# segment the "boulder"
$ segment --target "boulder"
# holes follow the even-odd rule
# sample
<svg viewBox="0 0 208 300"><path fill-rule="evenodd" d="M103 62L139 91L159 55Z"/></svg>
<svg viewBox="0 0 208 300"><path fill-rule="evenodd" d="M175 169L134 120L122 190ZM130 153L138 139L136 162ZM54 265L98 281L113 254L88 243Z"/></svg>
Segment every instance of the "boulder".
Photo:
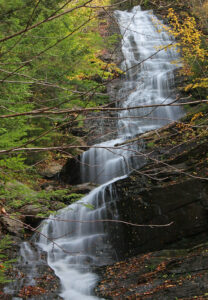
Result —
<svg viewBox="0 0 208 300"><path fill-rule="evenodd" d="M52 163L44 168L44 169L39 171L40 175L41 175L46 178L49 179L54 178L61 170L63 166L58 163L54 162Z"/></svg>
<svg viewBox="0 0 208 300"><path fill-rule="evenodd" d="M74 186L71 190L72 193L82 194L86 194L90 192L94 189L95 189L97 185L96 185L92 183L84 183L82 184L81 184Z"/></svg>
<svg viewBox="0 0 208 300"><path fill-rule="evenodd" d="M21 213L24 215L35 216L40 213L44 213L47 212L48 208L47 210L47 207L39 206L31 204L30 204L23 206L21 209Z"/></svg>
<svg viewBox="0 0 208 300"><path fill-rule="evenodd" d="M37 227L40 223L42 220L42 218L37 215L40 214L46 213L48 212L48 208L43 206L39 206L31 204L28 204L21 208L20 212L21 212L24 218L24 222L29 225L33 227Z"/></svg>
<svg viewBox="0 0 208 300"><path fill-rule="evenodd" d="M81 183L80 165L80 160L79 162L80 157L76 157L78 158L72 158L68 159L66 164L64 166L60 171L59 175L59 179L64 182L68 184L76 185Z"/></svg>
<svg viewBox="0 0 208 300"><path fill-rule="evenodd" d="M5 216L1 216L0 220L2 227L2 231L6 231L12 234L17 236L21 236L23 233L24 227L20 220L19 221L18 217L15 217L15 220L12 216L6 215Z"/></svg>
<svg viewBox="0 0 208 300"><path fill-rule="evenodd" d="M175 242L182 239L195 236L207 232L208 228L208 182L197 179L188 180L183 182L172 182L164 185L147 188L142 181L140 176L135 175L133 181L131 177L119 181L115 183L118 199L116 207L120 220L131 223L143 225L145 227L139 227L121 224L108 225L108 229L110 236L111 242L117 250L117 254L120 259L131 256L135 254L162 249ZM153 227L145 225L164 225L171 223L171 225L163 227Z"/></svg>

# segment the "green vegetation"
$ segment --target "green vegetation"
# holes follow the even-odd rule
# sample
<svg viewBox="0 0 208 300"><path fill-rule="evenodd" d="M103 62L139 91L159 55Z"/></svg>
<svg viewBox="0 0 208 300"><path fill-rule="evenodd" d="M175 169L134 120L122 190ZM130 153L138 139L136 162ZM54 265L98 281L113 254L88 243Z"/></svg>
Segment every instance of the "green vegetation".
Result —
<svg viewBox="0 0 208 300"><path fill-rule="evenodd" d="M121 71L112 63L107 64L101 60L102 52L106 44L112 46L118 39L117 35L103 39L99 31L99 21L96 10L82 6L87 2L82 0L76 1L61 1L44 0L35 2L31 0L3 0L0 4L1 17L0 32L0 115L19 114L31 111L45 109L49 111L66 110L92 107L104 104L108 98L105 93L106 89L105 84L111 78ZM79 114L69 115L65 114L52 114L27 115L11 118L0 118L0 150L7 150L20 147L51 147L75 144L79 146L81 141L69 132L73 126L79 127L83 126L83 116ZM45 154L39 153L15 155L10 154L0 157L1 180L9 174L11 176L12 169L19 172L24 173L25 165L31 165L44 158ZM64 14L57 18L52 18L60 14ZM107 0L101 3L109 4ZM100 4L95 0L93 4ZM66 10L71 11L64 15ZM14 35L22 30L21 34Z"/></svg>
<svg viewBox="0 0 208 300"><path fill-rule="evenodd" d="M147 143L146 147L150 149L154 147L155 145L153 141L152 141L148 143Z"/></svg>
<svg viewBox="0 0 208 300"><path fill-rule="evenodd" d="M4 155L0 153L0 218L7 213L17 219L25 221L24 208L28 206L32 207L35 221L44 218L69 204L81 199L83 195L67 187L57 187L57 190L41 190L40 185L45 182L38 173L36 164L45 160L49 161L61 159L80 153L79 146L85 145L82 136L76 136L73 129L80 129L87 134L84 121L86 117L85 111L80 114L79 110L97 107L96 111L109 101L106 91L106 85L110 80L119 76L122 72L116 65L107 59L103 59L107 49L113 52L115 45L121 37L117 33L108 37L106 33L108 24L103 27L102 18L98 18L100 11L89 6L121 2L118 0L94 0L86 7L87 0L65 1L61 0L1 0L0 7L0 144L0 150L8 150ZM207 84L207 42L206 37L208 0L202 1L202 5L198 5L196 0L192 0L191 7L183 1L175 0L146 0L142 1L132 0L122 4L119 8L128 9L141 3L145 9L156 8L159 13L167 18L172 26L170 33L175 36L183 57L184 66L181 72L182 81L181 90L192 99L205 99ZM147 148L149 152L165 147L166 152L159 152L159 159L165 161L169 158L168 151L181 145L188 148L188 143L200 144L205 145L208 139L207 126L207 118L208 108L206 103L196 106L187 106L187 116L173 128L151 138L147 139ZM0 284L7 282L6 273L9 269L12 262L5 253L12 245L11 239L7 236L0 240ZM198 163L198 169L192 171L194 175L207 175L208 158L200 155L204 148L199 153L197 157L194 152L188 158L188 162L195 159ZM52 154L45 151L27 152L27 148L45 148L62 146L74 146L75 148ZM151 264L146 267L149 272L155 272L157 265ZM92 205L80 201L80 205L84 205L90 209L94 209ZM25 151L15 152L11 151L20 148L26 148ZM177 11L185 6L185 11ZM169 278L164 273L163 278ZM7 117L14 114L19 116ZM149 178L149 184L153 183Z"/></svg>
<svg viewBox="0 0 208 300"><path fill-rule="evenodd" d="M117 77L121 70L112 62L103 62L102 57L107 47L112 50L120 37L117 33L110 36L105 35L106 28L101 28L103 19L98 18L98 9L90 8L90 5L107 5L111 2L107 0L98 1L94 0L86 7L87 0L68 1L48 0L37 1L27 0L2 0L0 4L0 105L0 150L7 150L8 152L0 155L0 210L3 206L8 213L13 213L30 204L37 207L47 207L48 211L41 214L45 216L81 198L82 194L70 193L70 189L61 188L55 191L41 191L39 184L41 180L36 164L42 161L49 163L53 160L66 159L67 154L74 155L80 153L79 146L84 143L82 138L73 133L74 128L83 130L87 135L87 129L83 128L85 115L80 113L67 114L57 113L59 111L95 107L99 107L107 102L106 85L112 78ZM11 149L26 148L37 148L60 147L65 146L77 146L70 150L66 149L64 153L58 152L54 154L45 151L12 153ZM1 117L12 114L21 114L17 117ZM43 112L36 114L27 114L38 110ZM44 114L45 109L48 113Z"/></svg>
<svg viewBox="0 0 208 300"><path fill-rule="evenodd" d="M0 119L0 151L22 148L77 146L73 149L64 151L74 155L79 153L78 148L83 142L82 138L74 136L73 127L82 128L84 124L85 115L78 112L59 114L58 111L68 111L75 109L95 107L105 104L108 99L106 95L106 84L108 80L119 75L121 71L111 62L106 63L101 59L106 47L113 49L113 45L117 42L119 35L106 36L102 21L98 17L98 10L83 6L87 2L83 0L65 2L61 1L44 0L35 2L31 0L3 0L0 4L1 15L0 32L0 116L5 115L27 113L21 116ZM171 31L180 41L185 62L182 75L187 72L187 81L184 85L187 94L191 89L192 96L204 99L206 92L206 78L207 67L205 58L207 54L205 36L197 27L193 18L183 14L178 15L171 9L168 16L173 27ZM33 165L39 161L46 158L45 152L23 152L15 154L11 152L0 156L0 179L4 182L16 180L29 182L32 176L35 182L38 176ZM199 8L193 0L191 12L195 14L198 19L202 18L200 25L205 29L206 21L202 16L202 8L207 12L207 0ZM119 2L106 0L100 1L93 0L91 4L100 5ZM144 0L143 5L153 7L158 3L154 0L150 1ZM124 5L132 6L137 5L139 1L127 1ZM22 200L18 199L12 206L21 207ZM28 112L36 112L42 109L42 114L27 115ZM161 5L158 9L163 10L166 2L161 1ZM176 1L179 9L186 4ZM176 7L173 1L168 1L168 6L170 4ZM195 51L196 57L192 56ZM66 15L64 11L69 11ZM154 146L150 144L150 148Z"/></svg>
<svg viewBox="0 0 208 300"><path fill-rule="evenodd" d="M15 260L8 260L8 258L6 254L5 253L6 250L12 247L12 242L9 236L6 236L0 240L0 284L6 283L9 282L5 273L6 273L11 266L12 264Z"/></svg>
<svg viewBox="0 0 208 300"><path fill-rule="evenodd" d="M70 193L70 189L61 189L53 190L49 191L43 190L38 191L33 189L27 185L22 183L18 181L12 181L14 182L9 182L4 185L0 186L0 201L4 206L7 212L11 213L15 213L19 210L26 205L32 205L32 207L37 209L37 215L43 217L47 216L52 213L54 213L58 210L65 207L70 204L80 199L84 195L82 194L74 193Z"/></svg>
<svg viewBox="0 0 208 300"><path fill-rule="evenodd" d="M119 75L121 71L111 62L106 63L101 59L107 48L112 50L120 35L115 34L106 38L107 23L98 18L99 10L85 6L86 0L71 1L45 0L35 2L31 0L2 0L0 4L1 13L0 34L0 115L25 114L20 116L0 118L0 151L22 148L43 148L60 146L74 146L76 148L64 151L75 156L79 151L79 145L83 145L83 139L72 133L74 127L82 128L84 124L85 114L77 112L67 114L72 109L99 107L108 101L106 94L106 85L109 80ZM146 0L141 3L145 8L150 6L165 14L172 26L170 33L175 35L178 44L182 49L184 60L183 76L187 78L184 84L185 92L196 98L204 99L206 91L207 54L205 34L206 26L206 19L202 16L203 12L207 12L207 0L200 6L193 0L187 13L194 14L199 21L200 29L193 17L184 12L183 8L189 8L183 1L160 1L160 7L157 0ZM67 190L46 192L39 189L35 190L35 182L41 179L33 165L46 158L45 152L23 152L15 154L11 151L0 156L0 200L6 208L14 210L22 207L27 204L43 205L50 207L50 200L59 197L64 200L56 206L62 208L65 202L79 199L80 195L73 195ZM207 112L205 105L189 117L190 126L179 125L178 129L184 139L193 138L204 129L190 128L199 125ZM106 5L120 2L107 0L99 1L93 0L89 5ZM139 4L136 0L121 4L129 7ZM150 150L156 146L154 141L150 141L147 146ZM56 157L62 158L64 154L55 153ZM200 112L205 115L199 115L193 120L194 115ZM168 2L168 8L173 7L168 13L166 7ZM174 139L170 144L178 144ZM59 110L67 112L59 114ZM27 115L31 111L35 114ZM55 158L51 155L49 160ZM37 110L43 111L36 114ZM46 115L43 110L48 110Z"/></svg>

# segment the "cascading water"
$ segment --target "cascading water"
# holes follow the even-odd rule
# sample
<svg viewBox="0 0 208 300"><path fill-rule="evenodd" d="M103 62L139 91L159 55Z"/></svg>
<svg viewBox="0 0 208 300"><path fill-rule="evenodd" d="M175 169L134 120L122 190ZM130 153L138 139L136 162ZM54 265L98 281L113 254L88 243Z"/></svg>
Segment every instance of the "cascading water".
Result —
<svg viewBox="0 0 208 300"><path fill-rule="evenodd" d="M54 220L49 220L43 223L38 243L39 247L47 252L48 263L62 282L62 291L61 296L66 300L78 300L97 299L92 293L98 279L92 270L94 266L106 265L116 259L116 249L113 249L108 239L107 228L107 222L101 222L106 219L115 219L119 217L115 206L116 192L112 182L124 177L131 171L132 165L131 152L123 148L113 149L114 145L145 131L160 127L169 122L180 117L180 110L170 107L148 108L129 110L124 110L118 113L117 138L100 144L86 152L82 156L82 181L102 183L103 184L81 200L58 212ZM170 62L178 57L176 52L171 49L160 51L154 55L158 46L165 46L171 43L170 38L166 32L159 33L152 22L152 14L148 11L142 11L138 5L131 12L119 11L115 13L123 36L122 45L124 60L121 67L126 71L126 77L118 94L118 107L125 108L141 105L168 103L172 101L173 70L177 67ZM56 244L52 243L53 239Z"/></svg>
<svg viewBox="0 0 208 300"><path fill-rule="evenodd" d="M131 107L163 104L167 104L173 101L173 96L174 71L177 67L172 62L177 60L178 56L177 52L167 46L172 43L170 36L163 29L159 22L157 28L153 25L153 16L155 24L157 20L150 11L141 11L139 5L130 12L122 11L116 11L116 15L120 28L121 33L123 37L122 42L122 49L124 60L121 67L126 73L125 81L122 83L122 87L119 91L117 97L118 106L122 108L129 108ZM158 128L174 120L178 119L181 115L181 111L178 107L154 107L139 109L125 110L118 112L117 139L108 141L97 145L84 153L82 156L82 182L96 182L101 184L113 178L129 173L132 167L135 167L135 160L129 159L135 149L130 149L126 150L121 148L117 150L113 149L114 145L121 143L127 139L150 130ZM158 48L166 48L156 53ZM102 149L104 147L108 148L108 150Z"/></svg>

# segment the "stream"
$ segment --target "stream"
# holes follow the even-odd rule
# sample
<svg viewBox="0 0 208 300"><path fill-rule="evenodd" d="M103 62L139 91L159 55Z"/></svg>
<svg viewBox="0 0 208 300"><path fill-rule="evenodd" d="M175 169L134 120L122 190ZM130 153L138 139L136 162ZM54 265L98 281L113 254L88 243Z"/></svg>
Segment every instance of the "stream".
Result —
<svg viewBox="0 0 208 300"><path fill-rule="evenodd" d="M108 219L115 220L120 218L115 204L117 197L116 191L113 183L118 180L127 176L133 168L138 168L143 162L138 153L138 146L121 146L115 149L114 145L121 144L126 140L146 131L158 128L180 117L182 112L178 107L153 107L138 109L122 110L118 112L117 131L117 138L96 145L82 155L82 165L81 170L82 182L93 182L101 185L79 201L59 211L55 217L51 216L52 220L44 221L41 228L41 234L36 243L40 249L47 253L47 262L61 281L62 289L60 296L66 300L84 300L99 299L92 293L99 279L97 274L93 271L96 267L109 264L117 260L116 250L111 245L108 233ZM179 54L173 49L169 48L157 52L158 47L164 47L172 43L172 38L163 30L161 24L157 29L152 19L157 20L151 11L142 11L138 5L130 11L115 11L115 16L119 24L122 37L122 49L124 60L121 65L121 69L125 71L125 78L122 82L122 86L117 95L117 107L126 108L142 105L167 104L174 100L174 70L178 67L171 62L177 60ZM26 262L34 255L25 242L22 247L21 255Z"/></svg>

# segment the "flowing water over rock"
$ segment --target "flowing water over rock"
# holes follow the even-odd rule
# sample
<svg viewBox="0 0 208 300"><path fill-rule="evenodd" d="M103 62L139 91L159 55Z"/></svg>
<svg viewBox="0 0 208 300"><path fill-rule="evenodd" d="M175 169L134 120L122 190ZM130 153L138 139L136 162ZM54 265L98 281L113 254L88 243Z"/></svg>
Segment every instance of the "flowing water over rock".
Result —
<svg viewBox="0 0 208 300"><path fill-rule="evenodd" d="M141 11L139 5L130 12L122 11L116 11L115 15L119 23L122 36L122 49L124 60L121 66L122 70L126 72L125 80L122 82L122 86L117 95L117 104L118 108L128 108L132 107L165 104L172 103L174 95L174 72L176 65L172 62L177 60L178 56L177 52L172 49L167 47L172 41L169 35L164 30L160 33L162 29L162 25L154 26L153 22L156 23L156 17L149 11ZM134 146L128 150L124 147L117 150L113 149L114 145L121 143L127 139L150 130L158 128L174 120L178 119L181 115L180 108L166 107L148 107L137 109L121 110L118 114L117 134L119 138L99 144L87 151L82 156L82 182L92 182L103 183L113 178L129 173L133 167L137 167L142 162L131 158L136 155ZM164 47L166 50L157 51Z"/></svg>
<svg viewBox="0 0 208 300"><path fill-rule="evenodd" d="M116 249L113 249L109 241L107 223L102 220L119 218L115 204L117 196L113 182L126 176L134 166L138 166L139 157L135 158L137 148L133 146L127 150L126 145L115 150L114 146L140 133L160 127L167 123L180 117L180 110L176 108L165 107L155 108L121 110L118 114L117 132L117 139L109 141L96 145L82 155L82 181L103 184L81 200L58 212L55 220L48 220L42 224L41 235L37 243L41 249L47 252L49 266L54 269L56 275L60 278L62 286L61 296L66 300L78 300L97 299L92 293L99 277L93 272L93 267L107 264L116 260ZM169 103L173 101L173 72L176 67L171 61L177 59L177 53L171 49L163 50L155 54L156 47L169 45L172 41L166 32L159 33L152 20L153 15L148 11L142 11L138 5L131 12L121 11L116 11L115 15L119 23L122 36L122 50L125 59L120 67L127 73L117 97L117 107L122 108L128 108L136 106ZM54 240L55 244L50 241ZM121 101L118 99L126 99Z"/></svg>

